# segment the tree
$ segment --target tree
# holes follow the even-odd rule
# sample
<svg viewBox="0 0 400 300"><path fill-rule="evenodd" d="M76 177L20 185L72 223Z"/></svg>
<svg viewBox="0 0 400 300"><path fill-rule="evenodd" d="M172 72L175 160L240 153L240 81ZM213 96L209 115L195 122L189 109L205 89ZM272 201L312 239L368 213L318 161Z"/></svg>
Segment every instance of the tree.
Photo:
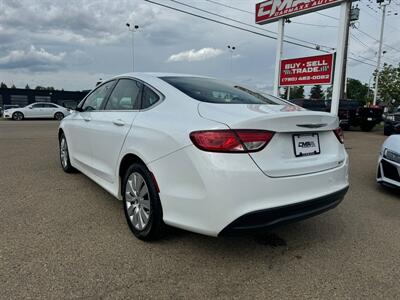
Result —
<svg viewBox="0 0 400 300"><path fill-rule="evenodd" d="M29 85L27 84L26 83L25 89L30 89Z"/></svg>
<svg viewBox="0 0 400 300"><path fill-rule="evenodd" d="M36 86L36 88L34 89L39 90L44 90L55 91L55 88L51 86L46 87L44 86Z"/></svg>
<svg viewBox="0 0 400 300"><path fill-rule="evenodd" d="M314 85L311 89L310 94L310 98L313 99L323 99L324 97L324 92L321 85Z"/></svg>
<svg viewBox="0 0 400 300"><path fill-rule="evenodd" d="M291 89L290 90L289 99L300 99L304 98L304 86L293 86L289 88ZM287 87L284 88L284 92L285 93L281 94L281 98L286 99L287 99L287 95L288 89Z"/></svg>
<svg viewBox="0 0 400 300"><path fill-rule="evenodd" d="M297 87L292 87L290 91L290 99L296 99L303 98L305 97L304 92L304 86L295 86Z"/></svg>
<svg viewBox="0 0 400 300"><path fill-rule="evenodd" d="M346 95L347 93L347 99L352 99L361 101L365 103L369 100L367 98L369 93L369 88L367 84L364 84L360 81L356 79L351 78L347 78L347 90Z"/></svg>
<svg viewBox="0 0 400 300"><path fill-rule="evenodd" d="M6 84L3 82L0 83L0 88L5 88L3 89L8 88Z"/></svg>
<svg viewBox="0 0 400 300"><path fill-rule="evenodd" d="M16 86L13 84L12 83L11 89L16 89Z"/></svg>
<svg viewBox="0 0 400 300"><path fill-rule="evenodd" d="M325 92L326 94L326 98L328 99L332 99L333 90L333 86L331 85L329 86L328 87Z"/></svg>
<svg viewBox="0 0 400 300"><path fill-rule="evenodd" d="M400 62L398 66L389 65L385 63L381 71L380 72L378 86L378 92L379 100L387 105L393 105L398 106L400 103ZM377 72L375 70L374 74L375 82Z"/></svg>

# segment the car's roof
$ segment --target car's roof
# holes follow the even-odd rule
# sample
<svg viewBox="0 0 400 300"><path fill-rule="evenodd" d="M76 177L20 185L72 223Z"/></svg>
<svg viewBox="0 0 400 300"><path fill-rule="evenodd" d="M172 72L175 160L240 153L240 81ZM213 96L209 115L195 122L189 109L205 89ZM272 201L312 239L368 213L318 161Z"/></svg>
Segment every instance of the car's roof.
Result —
<svg viewBox="0 0 400 300"><path fill-rule="evenodd" d="M131 73L127 73L115 76L112 78L129 77L141 79L145 79L151 77L155 78L168 77L197 77L210 78L209 76L199 75L189 74L177 73L173 73L153 72L129 72Z"/></svg>
<svg viewBox="0 0 400 300"><path fill-rule="evenodd" d="M48 102L34 102L30 104L53 104L58 105L56 103Z"/></svg>

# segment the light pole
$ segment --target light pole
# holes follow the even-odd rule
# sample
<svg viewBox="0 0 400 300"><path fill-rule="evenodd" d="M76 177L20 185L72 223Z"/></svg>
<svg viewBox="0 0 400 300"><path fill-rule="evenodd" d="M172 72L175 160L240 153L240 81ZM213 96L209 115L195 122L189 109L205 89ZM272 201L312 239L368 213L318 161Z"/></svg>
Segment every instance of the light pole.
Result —
<svg viewBox="0 0 400 300"><path fill-rule="evenodd" d="M126 25L128 29L131 33L131 39L132 57L132 72L134 72L134 34L139 28L139 26L137 25L131 25L130 23L126 23Z"/></svg>
<svg viewBox="0 0 400 300"><path fill-rule="evenodd" d="M367 99L368 101L370 93L371 89L371 81L373 77L373 75L372 75L369 80L368 84Z"/></svg>
<svg viewBox="0 0 400 300"><path fill-rule="evenodd" d="M229 49L230 55L230 73L232 77L232 62L233 54L236 49L236 47L234 46L228 45L227 48Z"/></svg>
<svg viewBox="0 0 400 300"><path fill-rule="evenodd" d="M376 2L381 3L382 11L382 17L380 33L379 48L378 53L377 70L375 82L375 87L374 94L373 105L376 105L377 98L378 92L378 87L380 68L381 62L382 50L383 38L385 21L386 11L386 7L390 2L390 0L389 1L389 3L382 3L383 1L379 0Z"/></svg>

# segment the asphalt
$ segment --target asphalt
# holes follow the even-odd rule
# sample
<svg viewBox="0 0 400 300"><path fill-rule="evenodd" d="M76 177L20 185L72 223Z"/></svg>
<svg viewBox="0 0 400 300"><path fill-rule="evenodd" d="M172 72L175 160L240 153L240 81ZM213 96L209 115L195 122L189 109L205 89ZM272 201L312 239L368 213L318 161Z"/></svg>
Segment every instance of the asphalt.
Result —
<svg viewBox="0 0 400 300"><path fill-rule="evenodd" d="M336 299L373 298L400 299L400 193L383 188L375 182L377 156L384 137L380 130L368 133L354 131L345 133L346 144L351 160L350 176L351 186L345 199L339 207L324 214L302 222L284 226L260 237L212 238L180 230L171 230L165 239L157 242L145 243L134 238L125 222L121 203L82 174L65 174L58 163L57 121L0 121L0 299L74 299L144 299L153 298L176 299L199 298L244 299L301 298Z"/></svg>

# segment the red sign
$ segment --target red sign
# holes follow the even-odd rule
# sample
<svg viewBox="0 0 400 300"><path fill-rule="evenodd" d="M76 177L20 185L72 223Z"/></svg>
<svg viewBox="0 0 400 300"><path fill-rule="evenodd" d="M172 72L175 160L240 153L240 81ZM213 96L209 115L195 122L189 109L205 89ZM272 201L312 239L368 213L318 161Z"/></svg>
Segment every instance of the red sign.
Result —
<svg viewBox="0 0 400 300"><path fill-rule="evenodd" d="M338 5L347 0L269 0L256 4L256 24L264 24L275 21L281 18L286 17L284 18L292 17L300 15Z"/></svg>
<svg viewBox="0 0 400 300"><path fill-rule="evenodd" d="M308 57L298 58L282 60L280 67L280 86L291 86L323 84L329 85L332 84L333 70L333 54L327 54L325 55L314 56Z"/></svg>

